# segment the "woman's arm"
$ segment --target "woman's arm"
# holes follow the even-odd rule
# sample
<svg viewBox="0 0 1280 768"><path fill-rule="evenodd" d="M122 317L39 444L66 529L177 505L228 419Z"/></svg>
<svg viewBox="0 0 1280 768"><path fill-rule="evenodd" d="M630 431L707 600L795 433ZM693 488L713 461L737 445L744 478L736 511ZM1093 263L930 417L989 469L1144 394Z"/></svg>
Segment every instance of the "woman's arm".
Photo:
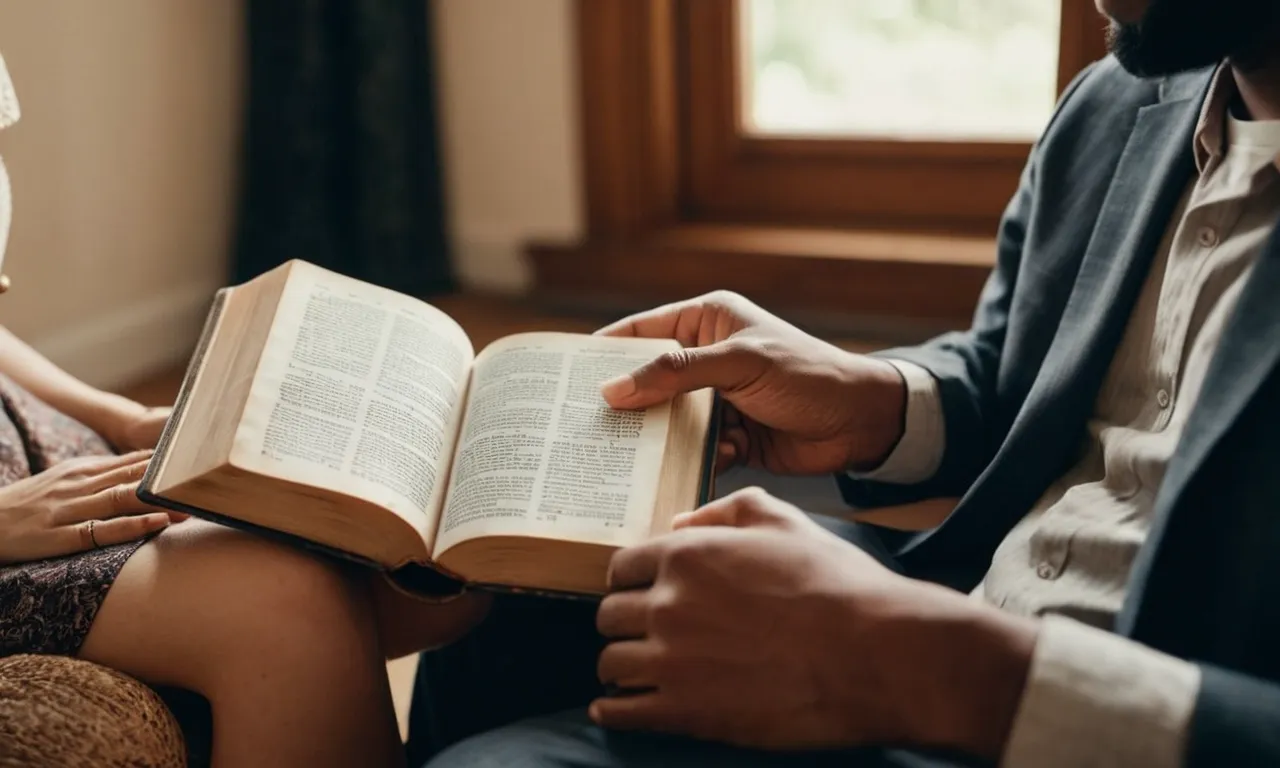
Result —
<svg viewBox="0 0 1280 768"><path fill-rule="evenodd" d="M118 449L149 448L155 445L137 445L133 435L139 425L153 416L162 420L164 412L148 408L127 398L100 390L68 374L0 325L0 371L52 407L96 431Z"/></svg>

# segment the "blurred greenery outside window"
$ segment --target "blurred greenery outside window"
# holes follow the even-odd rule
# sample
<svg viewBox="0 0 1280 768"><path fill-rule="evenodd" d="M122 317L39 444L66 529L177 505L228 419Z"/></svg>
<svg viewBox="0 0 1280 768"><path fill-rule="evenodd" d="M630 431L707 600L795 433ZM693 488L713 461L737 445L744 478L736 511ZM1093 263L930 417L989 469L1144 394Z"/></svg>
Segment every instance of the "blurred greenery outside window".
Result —
<svg viewBox="0 0 1280 768"><path fill-rule="evenodd" d="M1050 117L1056 97L1061 3L1057 0L740 0L744 132L761 137L880 138L932 141L1028 141L1034 139Z"/></svg>

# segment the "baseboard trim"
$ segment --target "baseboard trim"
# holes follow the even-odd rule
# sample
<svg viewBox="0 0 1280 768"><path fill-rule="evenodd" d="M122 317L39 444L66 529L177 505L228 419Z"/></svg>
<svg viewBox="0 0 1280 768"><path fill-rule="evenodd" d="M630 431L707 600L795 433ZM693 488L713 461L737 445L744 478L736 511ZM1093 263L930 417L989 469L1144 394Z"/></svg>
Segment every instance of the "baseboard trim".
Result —
<svg viewBox="0 0 1280 768"><path fill-rule="evenodd" d="M32 346L65 370L96 387L112 389L136 383L147 376L181 364L191 352L198 338L217 286L201 282L180 287L153 298L124 307L94 319L30 341Z"/></svg>

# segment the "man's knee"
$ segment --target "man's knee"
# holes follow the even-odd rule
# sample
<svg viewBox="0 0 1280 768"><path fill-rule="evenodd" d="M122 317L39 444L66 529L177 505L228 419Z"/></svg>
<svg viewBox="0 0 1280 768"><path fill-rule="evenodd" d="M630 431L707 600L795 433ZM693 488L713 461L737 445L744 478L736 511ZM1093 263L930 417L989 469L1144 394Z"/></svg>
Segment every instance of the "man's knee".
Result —
<svg viewBox="0 0 1280 768"><path fill-rule="evenodd" d="M428 763L427 768L620 768L782 768L841 766L881 767L879 760L857 761L858 756L848 752L783 754L733 748L723 745L649 733L609 733L591 723L583 709L548 717L525 721L480 735L459 743Z"/></svg>
<svg viewBox="0 0 1280 768"><path fill-rule="evenodd" d="M518 722L584 706L604 692L596 676L596 659L604 642L595 629L593 604L516 595L500 595L483 623L460 641L420 657L410 729L410 755L419 763L464 739ZM478 696L475 691L501 691L500 695Z"/></svg>
<svg viewBox="0 0 1280 768"><path fill-rule="evenodd" d="M606 768L617 765L605 747L603 734L586 717L585 712L573 712L546 718L524 721L473 737L453 746L428 763L429 768L555 768L573 766L577 768Z"/></svg>

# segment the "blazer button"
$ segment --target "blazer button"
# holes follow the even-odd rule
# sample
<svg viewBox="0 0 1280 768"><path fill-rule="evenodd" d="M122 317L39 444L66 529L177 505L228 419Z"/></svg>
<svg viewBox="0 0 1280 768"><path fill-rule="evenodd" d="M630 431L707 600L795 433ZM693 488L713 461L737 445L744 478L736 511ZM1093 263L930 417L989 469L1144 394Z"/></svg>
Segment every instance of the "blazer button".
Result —
<svg viewBox="0 0 1280 768"><path fill-rule="evenodd" d="M1057 569L1051 564L1047 562L1042 562L1037 566L1036 571L1037 576L1044 580L1050 580L1055 579L1058 575Z"/></svg>
<svg viewBox="0 0 1280 768"><path fill-rule="evenodd" d="M1166 389L1160 389L1156 395L1156 399L1158 406L1162 409L1168 408L1171 402L1171 397L1169 393Z"/></svg>

